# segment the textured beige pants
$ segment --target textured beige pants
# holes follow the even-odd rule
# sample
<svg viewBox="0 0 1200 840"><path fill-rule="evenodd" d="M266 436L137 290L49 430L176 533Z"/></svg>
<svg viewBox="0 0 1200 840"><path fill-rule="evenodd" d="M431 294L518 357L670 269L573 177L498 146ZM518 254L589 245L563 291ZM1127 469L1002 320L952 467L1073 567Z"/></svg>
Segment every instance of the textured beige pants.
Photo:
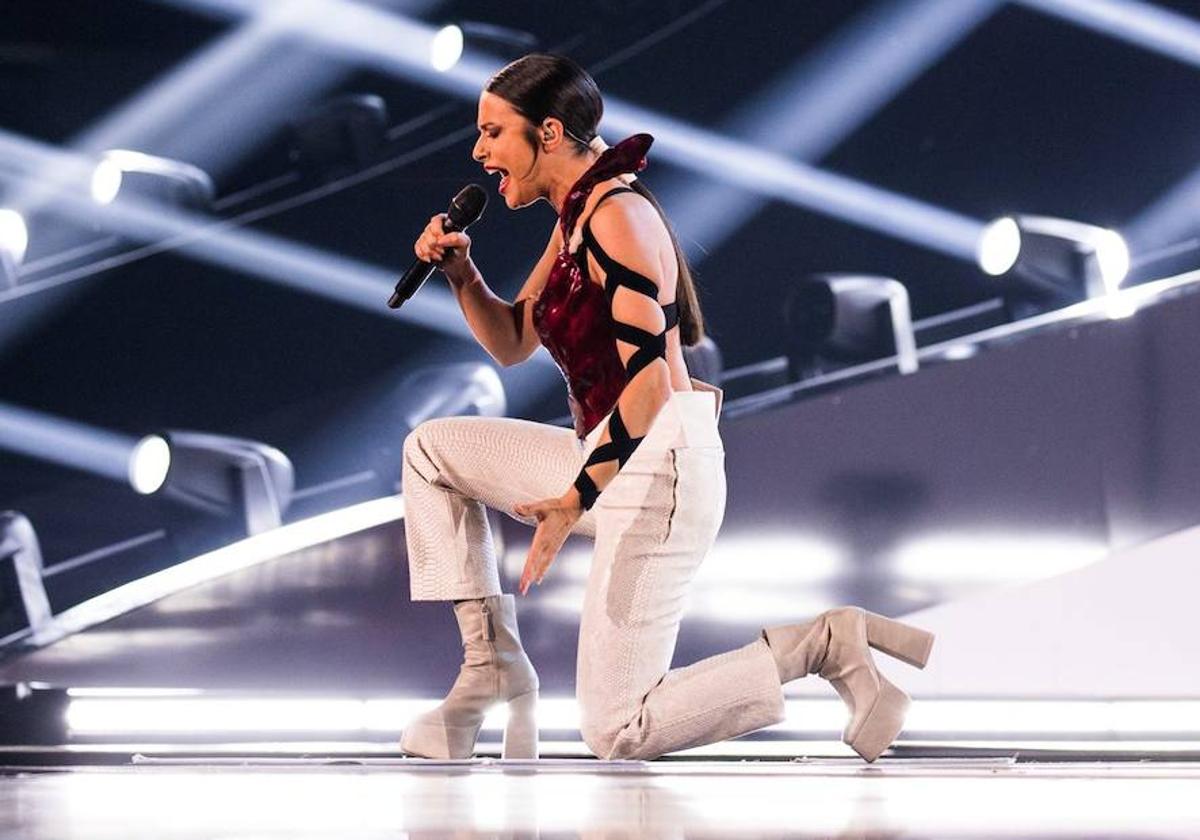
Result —
<svg viewBox="0 0 1200 840"><path fill-rule="evenodd" d="M595 546L580 624L576 685L584 741L598 757L650 759L669 752L735 737L784 720L783 694L773 656L761 637L748 645L671 671L670 667L688 587L719 530L725 507L724 451L717 429L721 392L693 378L694 392L674 392L642 442L573 531L594 538ZM600 422L582 446L570 429L508 418L454 417L426 421L411 432L404 444L403 487L412 600L479 598L501 593L498 566L484 505L534 526L536 521L513 513L514 503L559 496L570 486L608 421Z"/></svg>

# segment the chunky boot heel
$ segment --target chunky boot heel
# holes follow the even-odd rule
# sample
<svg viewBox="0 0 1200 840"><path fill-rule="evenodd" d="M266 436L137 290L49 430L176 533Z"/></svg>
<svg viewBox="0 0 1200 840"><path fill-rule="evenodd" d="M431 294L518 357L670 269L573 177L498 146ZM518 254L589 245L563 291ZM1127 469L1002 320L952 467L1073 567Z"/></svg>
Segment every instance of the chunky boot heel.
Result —
<svg viewBox="0 0 1200 840"><path fill-rule="evenodd" d="M505 759L538 759L538 729L536 721L536 705L539 691L533 690L512 698L508 702L508 719L504 732L503 744L501 757Z"/></svg>
<svg viewBox="0 0 1200 840"><path fill-rule="evenodd" d="M911 701L907 694L886 679L883 675L879 675L879 690L874 702L860 719L852 722L841 739L868 762L874 762L892 743L903 728L904 720Z"/></svg>
<svg viewBox="0 0 1200 840"><path fill-rule="evenodd" d="M537 728L532 714L539 684L536 672L521 645L516 619L514 596L508 593L480 599L466 599L454 604L454 609L463 643L464 659L458 677L447 696L439 706L417 717L405 727L400 746L405 754L434 759L467 759L472 756L477 737L487 712L491 707L509 698L509 723L505 733L504 757L537 758Z"/></svg>
<svg viewBox="0 0 1200 840"><path fill-rule="evenodd" d="M907 695L877 671L871 652L871 646L917 667L923 667L928 658L934 634L852 606L830 609L806 622L764 628L763 634L775 660L781 683L816 673L829 681L847 706L851 718L841 739L867 761L872 763L900 733L911 700Z"/></svg>
<svg viewBox="0 0 1200 840"><path fill-rule="evenodd" d="M865 610L867 642L870 646L906 663L917 668L925 668L935 637L933 633L912 626Z"/></svg>

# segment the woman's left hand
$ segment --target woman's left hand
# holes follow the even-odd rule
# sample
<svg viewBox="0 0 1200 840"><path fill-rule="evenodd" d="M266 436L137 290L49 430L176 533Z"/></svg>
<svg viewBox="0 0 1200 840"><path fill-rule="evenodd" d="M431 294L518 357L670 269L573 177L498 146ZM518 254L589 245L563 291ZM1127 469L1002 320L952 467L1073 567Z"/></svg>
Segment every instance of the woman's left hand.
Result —
<svg viewBox="0 0 1200 840"><path fill-rule="evenodd" d="M584 513L577 490L573 487L562 497L531 502L514 505L514 511L519 515L537 517L537 526L518 588L523 596L531 585L540 583L572 529Z"/></svg>

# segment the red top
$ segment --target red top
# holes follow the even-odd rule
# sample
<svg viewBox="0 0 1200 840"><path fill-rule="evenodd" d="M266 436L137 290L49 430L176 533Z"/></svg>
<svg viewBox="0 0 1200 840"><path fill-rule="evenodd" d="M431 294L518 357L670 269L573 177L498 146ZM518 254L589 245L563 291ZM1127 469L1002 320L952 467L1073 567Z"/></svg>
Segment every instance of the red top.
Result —
<svg viewBox="0 0 1200 840"><path fill-rule="evenodd" d="M587 277L586 258L581 265L569 249L572 230L592 190L599 182L630 172L639 172L646 167L645 155L654 139L649 134L636 134L607 149L573 185L563 204L560 220L564 244L551 268L549 276L532 309L532 322L541 341L557 364L567 383L568 400L577 436L582 439L612 410L627 382L627 375L617 350L608 296L602 286Z"/></svg>

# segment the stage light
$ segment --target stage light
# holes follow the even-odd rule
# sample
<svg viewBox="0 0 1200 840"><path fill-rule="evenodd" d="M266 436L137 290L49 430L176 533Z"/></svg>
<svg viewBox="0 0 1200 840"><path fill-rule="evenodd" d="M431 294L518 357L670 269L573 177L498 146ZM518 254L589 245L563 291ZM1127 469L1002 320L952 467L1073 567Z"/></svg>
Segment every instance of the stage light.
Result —
<svg viewBox="0 0 1200 840"><path fill-rule="evenodd" d="M460 415L469 409L479 416L501 417L506 413L506 397L503 385L496 371L486 363L469 362L432 366L413 373L402 381L398 389L405 401L404 421L412 429L428 418Z"/></svg>
<svg viewBox="0 0 1200 840"><path fill-rule="evenodd" d="M327 298L380 316L411 322L457 338L473 338L451 293L444 288L427 288L399 311L380 306L395 285L395 271L243 226L232 226L206 215L120 200L108 206L98 205L88 196L78 196L64 190L54 195L52 210L86 225L142 243L159 243L170 240L177 252L198 260L302 292ZM49 171L80 170L84 181L94 173L94 161L0 130L0 157L12 156ZM0 304L15 297L36 294L97 272L97 265L85 265L50 277L28 281L12 292L0 292Z"/></svg>
<svg viewBox="0 0 1200 840"><path fill-rule="evenodd" d="M375 159L385 144L389 118L386 104L380 96L369 94L351 94L329 100L292 124L289 155L292 162L307 175L327 180L339 177L362 168Z"/></svg>
<svg viewBox="0 0 1200 840"><path fill-rule="evenodd" d="M25 516L15 511L0 512L0 605L7 603L15 606L24 615L16 615L13 609L0 609L0 640L8 640L17 635L24 636L28 630L35 633L51 620L51 610L45 590L42 576L43 562L40 546L33 526Z"/></svg>
<svg viewBox="0 0 1200 840"><path fill-rule="evenodd" d="M849 274L824 274L811 276L792 288L785 303L784 316L789 328L791 345L788 352L794 378L798 379L816 372L824 372L827 362L854 363L896 354L901 373L913 373L919 368L906 288L892 278Z"/></svg>
<svg viewBox="0 0 1200 840"><path fill-rule="evenodd" d="M28 230L23 216L15 210L0 208L0 250L10 255L16 264L23 262L28 247Z"/></svg>
<svg viewBox="0 0 1200 840"><path fill-rule="evenodd" d="M464 20L457 23L466 43L465 46L478 55L486 55L493 60L498 60L501 66L525 54L543 51L538 37L530 32L488 22L469 20Z"/></svg>
<svg viewBox="0 0 1200 840"><path fill-rule="evenodd" d="M9 288L16 287L18 280L18 267L23 261L28 245L28 230L23 216L15 210L0 208L0 284Z"/></svg>
<svg viewBox="0 0 1200 840"><path fill-rule="evenodd" d="M656 137L655 160L668 161L769 198L774 198L963 259L972 259L981 224L972 218L799 162L783 154L764 151L758 144L739 141L628 103L616 97L606 97L603 130L606 136L646 131ZM438 31L431 26L358 3L311 2L293 22L297 34L350 52L372 66L474 103L481 86L506 62L469 48L451 70L439 73L430 66L428 46ZM529 36L505 28L459 21L467 42L480 38L496 41ZM993 3L969 4L973 10L957 23L967 27L989 11ZM397 49L397 43L414 45L412 50ZM189 6L201 0L172 0ZM326 25L330 17L336 17L339 26Z"/></svg>
<svg viewBox="0 0 1200 840"><path fill-rule="evenodd" d="M216 192L211 179L203 170L190 164L127 150L109 150L104 153L94 168L91 181L91 195L96 204L109 205L125 193L135 193L143 198L193 210L209 210Z"/></svg>
<svg viewBox="0 0 1200 840"><path fill-rule="evenodd" d="M151 494L160 489L166 478L170 465L170 448L165 439L156 435L143 437L135 446L129 458L129 480L134 490L142 494Z"/></svg>
<svg viewBox="0 0 1200 840"><path fill-rule="evenodd" d="M164 496L217 515L235 513L244 519L247 533L253 535L280 526L294 489L294 471L290 460L279 450L260 442L206 433L175 430L163 435L169 447L169 467L159 490ZM162 464L161 445L144 439L139 445L147 457L146 472L149 479L155 478Z"/></svg>
<svg viewBox="0 0 1200 840"><path fill-rule="evenodd" d="M977 260L982 270L992 276L1001 275L1010 270L1016 262L1020 252L1021 238L1016 221L1008 216L994 221L986 226L980 238L977 253Z"/></svg>
<svg viewBox="0 0 1200 840"><path fill-rule="evenodd" d="M1115 231L1104 229L1098 232L1094 245L1095 249L1095 256L1103 285L1105 294L1115 293L1128 274L1131 262L1129 249L1123 237Z"/></svg>
<svg viewBox="0 0 1200 840"><path fill-rule="evenodd" d="M69 736L145 736L174 732L192 732L208 735L283 735L291 739L315 733L399 733L411 719L438 705L438 699L422 698L285 697L215 696L170 697L131 689L116 694L68 689L62 693L69 703L66 714ZM1180 739L1196 736L1200 703L1186 699L1067 700L1009 698L945 699L934 697L915 697L904 730L934 739L960 739L965 736L994 741L1041 735L1110 741L1144 733ZM779 735L789 734L808 741L842 731L848 719L846 705L836 698L790 697L784 703L785 719L764 729ZM538 699L539 730L567 732L579 729L581 717L575 698L550 696ZM509 714L506 705L500 702L488 709L480 730L487 732L502 732Z"/></svg>
<svg viewBox="0 0 1200 840"><path fill-rule="evenodd" d="M430 62L432 67L439 72L444 72L454 67L462 56L464 44L463 30L455 25L449 25L444 27L435 34L430 44Z"/></svg>
<svg viewBox="0 0 1200 840"><path fill-rule="evenodd" d="M985 227L977 245L977 261L982 270L1003 280L1007 288L1006 300L1015 317L1041 311L1047 303L1061 306L1087 299L1103 297L1117 292L1130 268L1129 250L1123 238L1115 231L1076 221L1042 216L1014 215L1000 218Z"/></svg>
<svg viewBox="0 0 1200 840"><path fill-rule="evenodd" d="M122 182L122 170L116 162L108 159L102 159L96 166L91 181L91 192L93 199L97 204L106 205L114 201L120 189Z"/></svg>

